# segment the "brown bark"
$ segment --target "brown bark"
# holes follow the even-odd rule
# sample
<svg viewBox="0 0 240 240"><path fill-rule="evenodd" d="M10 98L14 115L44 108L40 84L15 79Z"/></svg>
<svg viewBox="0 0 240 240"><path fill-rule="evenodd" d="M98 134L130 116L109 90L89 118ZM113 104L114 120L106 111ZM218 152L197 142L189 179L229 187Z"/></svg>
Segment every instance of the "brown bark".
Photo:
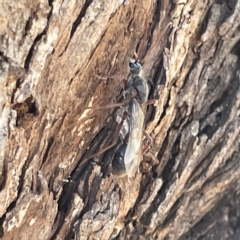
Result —
<svg viewBox="0 0 240 240"><path fill-rule="evenodd" d="M240 6L239 1L165 1L146 0L139 4L138 1L68 1L42 1L0 2L0 28L1 42L0 47L1 69L0 170L0 199L1 235L2 239L203 239L238 239L240 214L238 205L240 168L239 153L239 104ZM96 74L103 76L118 74L126 76L128 72L127 65L130 57L140 50L144 46L143 55L150 49L143 60L144 77L149 83L151 97L159 100L155 107L149 106L146 116L146 131L154 138L154 143L144 160L149 160L149 155L156 157L160 162L154 166L143 161L135 178L118 178L112 175L104 176L102 165L106 157L102 156L85 161L88 156L110 143L116 126L114 109L106 110L94 110L89 107L118 102L121 98L122 82L112 79L105 81L98 78ZM144 33L147 29L147 41L144 41Z"/></svg>

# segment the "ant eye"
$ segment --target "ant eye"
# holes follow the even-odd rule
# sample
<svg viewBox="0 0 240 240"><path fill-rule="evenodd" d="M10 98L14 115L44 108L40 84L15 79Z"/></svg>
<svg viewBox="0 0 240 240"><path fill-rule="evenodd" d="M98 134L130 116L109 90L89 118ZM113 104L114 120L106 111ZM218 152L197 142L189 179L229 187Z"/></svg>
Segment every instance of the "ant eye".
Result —
<svg viewBox="0 0 240 240"><path fill-rule="evenodd" d="M133 68L134 66L134 64L133 63L129 63L130 68Z"/></svg>

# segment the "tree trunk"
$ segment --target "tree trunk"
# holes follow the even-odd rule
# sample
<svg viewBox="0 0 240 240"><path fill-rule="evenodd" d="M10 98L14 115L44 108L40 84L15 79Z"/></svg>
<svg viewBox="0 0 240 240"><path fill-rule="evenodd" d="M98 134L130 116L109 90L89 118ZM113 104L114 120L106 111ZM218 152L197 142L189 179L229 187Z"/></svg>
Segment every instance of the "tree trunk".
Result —
<svg viewBox="0 0 240 240"><path fill-rule="evenodd" d="M1 239L173 239L239 239L240 229L239 185L240 173L239 148L240 114L239 66L240 46L240 1L163 1L147 0L140 3L136 1L41 1L0 1L0 29L1 41L0 48L1 68L0 171L0 195ZM157 99L155 106L149 106L146 115L146 130L154 139L153 145L143 160L136 176L119 178L106 172L106 153L90 159L90 155L109 145L116 130L116 109L97 110L90 107L121 102L123 81L115 79L104 80L97 76L128 75L128 61L136 52L143 63L143 71L150 88L149 99ZM158 159L158 163L153 165L149 156Z"/></svg>

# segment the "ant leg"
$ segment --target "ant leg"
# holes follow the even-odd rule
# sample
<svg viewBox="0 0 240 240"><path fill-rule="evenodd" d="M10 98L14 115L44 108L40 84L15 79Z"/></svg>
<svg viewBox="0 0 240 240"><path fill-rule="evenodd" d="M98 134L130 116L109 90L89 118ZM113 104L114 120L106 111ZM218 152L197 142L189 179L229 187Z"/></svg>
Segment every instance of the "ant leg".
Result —
<svg viewBox="0 0 240 240"><path fill-rule="evenodd" d="M148 162L151 162L152 166L157 165L159 162L159 160L155 157L153 153L149 151L150 152L148 152L144 155L152 159L153 160Z"/></svg>
<svg viewBox="0 0 240 240"><path fill-rule="evenodd" d="M124 85L124 86L125 91L128 87L128 81L126 77L122 75L118 74L115 74L111 76L111 75L102 76L95 74L94 73L95 77L96 77L103 80L110 79L115 79L119 81L122 81Z"/></svg>
<svg viewBox="0 0 240 240"><path fill-rule="evenodd" d="M103 106L93 107L89 107L86 109L97 109L95 110L102 109L108 109L118 107L127 107L128 103L129 100L133 98L137 95L137 92L135 91L133 92L132 92L130 96L128 96L125 100L125 102L121 103L117 103L105 105Z"/></svg>
<svg viewBox="0 0 240 240"><path fill-rule="evenodd" d="M144 153L146 157L147 156L151 158L152 160L151 162L153 163L151 164L152 166L158 164L159 162L157 158L150 152L146 153L148 149L149 149L153 142L153 140L151 136L145 131L144 130L144 135L146 136L149 141L149 143L143 148L142 153L143 155Z"/></svg>
<svg viewBox="0 0 240 240"><path fill-rule="evenodd" d="M91 158L95 157L105 152L111 148L115 145L117 144L119 135L120 133L120 131L122 127L124 120L127 118L128 114L127 112L124 112L122 119L122 120L119 124L117 130L114 135L113 142L113 143L106 147L100 150L96 153L90 156L86 159L84 160L87 160Z"/></svg>
<svg viewBox="0 0 240 240"><path fill-rule="evenodd" d="M145 131L143 131L144 135L145 135L149 142L143 149L142 152L142 154L145 154L148 149L149 149L153 142L153 140L151 136Z"/></svg>
<svg viewBox="0 0 240 240"><path fill-rule="evenodd" d="M152 104L154 105L159 101L155 99L151 99L147 101L147 105L151 105Z"/></svg>
<svg viewBox="0 0 240 240"><path fill-rule="evenodd" d="M102 109L108 109L117 107L121 107L122 106L123 107L128 105L125 103L116 103L114 104L110 104L102 106L96 107L89 107L86 109L97 109L95 110Z"/></svg>

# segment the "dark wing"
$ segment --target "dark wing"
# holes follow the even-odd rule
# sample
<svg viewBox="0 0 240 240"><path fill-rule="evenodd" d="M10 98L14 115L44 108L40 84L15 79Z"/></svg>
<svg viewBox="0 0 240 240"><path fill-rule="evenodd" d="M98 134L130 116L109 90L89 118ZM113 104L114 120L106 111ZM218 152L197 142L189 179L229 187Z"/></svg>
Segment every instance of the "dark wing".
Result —
<svg viewBox="0 0 240 240"><path fill-rule="evenodd" d="M133 177L138 169L141 160L142 154L142 137L144 122L144 114L141 107L137 101L136 99L133 99L130 104L130 126L129 137L127 146L124 158L125 168L126 166L126 172L129 177Z"/></svg>

